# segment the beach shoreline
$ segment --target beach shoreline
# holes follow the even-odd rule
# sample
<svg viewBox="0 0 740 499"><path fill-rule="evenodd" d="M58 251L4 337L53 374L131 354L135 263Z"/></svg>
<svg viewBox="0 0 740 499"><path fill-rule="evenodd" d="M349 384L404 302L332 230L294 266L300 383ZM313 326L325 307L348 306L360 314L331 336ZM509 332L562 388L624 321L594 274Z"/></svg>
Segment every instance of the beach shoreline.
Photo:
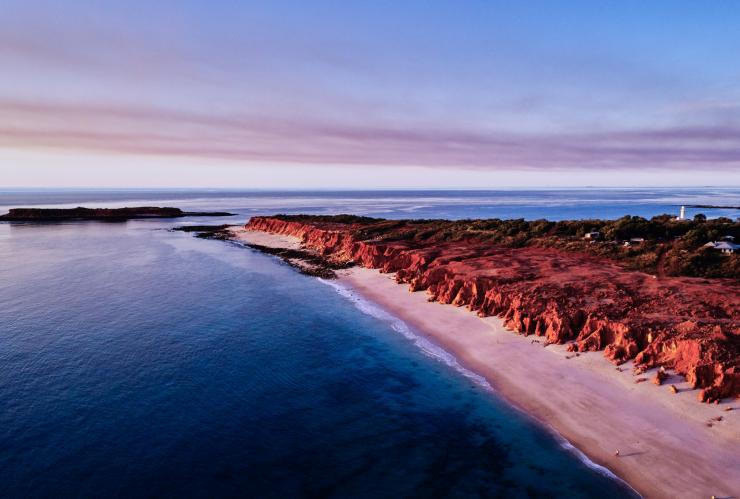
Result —
<svg viewBox="0 0 740 499"><path fill-rule="evenodd" d="M618 369L598 352L568 353L565 345L543 345L538 338L518 335L504 328L501 320L495 317L480 318L463 308L428 301L425 292L409 292L406 286L397 284L392 274L382 274L378 270L355 267L337 272L339 285L385 310L451 354L466 368L486 379L497 394L571 443L593 462L610 470L645 497L731 497L740 495L740 479L736 478L740 457L736 451L740 442L740 408L734 400L717 405L698 403L695 391L679 376L671 374L666 386L656 386L649 382L635 382L641 378L652 378L652 371L637 376L632 373L631 362ZM278 247L298 247L299 239L234 228L234 238L243 242ZM670 383L680 388L678 395L668 391Z"/></svg>

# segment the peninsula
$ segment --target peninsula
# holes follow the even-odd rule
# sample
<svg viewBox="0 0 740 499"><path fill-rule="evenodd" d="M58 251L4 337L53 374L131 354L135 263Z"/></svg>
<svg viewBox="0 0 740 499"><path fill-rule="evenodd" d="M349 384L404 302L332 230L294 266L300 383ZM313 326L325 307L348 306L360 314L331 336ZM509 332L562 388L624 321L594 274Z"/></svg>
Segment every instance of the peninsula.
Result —
<svg viewBox="0 0 740 499"><path fill-rule="evenodd" d="M231 216L235 214L224 212L185 212L178 208L170 207L136 207L114 208L93 208L77 207L68 209L58 208L18 208L10 209L6 215L0 216L0 221L19 221L30 222L37 221L41 222L75 220L101 220L120 221L132 219L151 218L176 218L190 216Z"/></svg>
<svg viewBox="0 0 740 499"><path fill-rule="evenodd" d="M276 255L312 275L337 277L336 283L350 294L375 302L455 355L465 366L486 378L498 394L555 430L600 465L611 469L647 497L687 497L734 496L740 493L736 472L740 459L736 452L740 439L737 399L740 389L740 281L734 277L709 277L737 265L737 254L712 253L700 243L703 237L733 236L738 230L737 222L649 220L630 217L616 221L527 222L522 220L384 220L351 216L280 216L254 217L244 226L213 230L213 237L233 240ZM641 229L644 240L625 244Z"/></svg>

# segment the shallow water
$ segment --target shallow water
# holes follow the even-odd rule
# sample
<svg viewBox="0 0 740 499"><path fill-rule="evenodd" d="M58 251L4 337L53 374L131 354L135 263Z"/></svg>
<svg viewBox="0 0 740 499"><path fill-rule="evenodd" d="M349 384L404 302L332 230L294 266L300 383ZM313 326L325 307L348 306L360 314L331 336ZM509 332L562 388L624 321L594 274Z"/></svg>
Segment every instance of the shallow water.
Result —
<svg viewBox="0 0 740 499"><path fill-rule="evenodd" d="M232 244L194 239L191 235L166 230L178 221L150 220L122 223L0 224L0 496L74 496L437 497L628 497L631 493L623 485L591 468L546 431L499 400L482 379L464 370L450 355L423 340L401 322L366 303L350 300L318 279L300 275L277 260ZM176 203L205 209L272 210L273 206L239 206L234 198L199 198ZM188 219L187 223L216 223L220 220Z"/></svg>
<svg viewBox="0 0 740 499"><path fill-rule="evenodd" d="M235 246L158 229L164 223L149 221L119 224L3 225L0 229L1 282L0 391L0 495L168 496L403 496L412 495L495 496L499 494L591 496L597 493L619 498L626 493L616 483L588 469L547 434L505 406L474 380L459 375L451 366L417 348L413 340L397 332L389 320L368 315L316 279L301 276L274 259Z"/></svg>

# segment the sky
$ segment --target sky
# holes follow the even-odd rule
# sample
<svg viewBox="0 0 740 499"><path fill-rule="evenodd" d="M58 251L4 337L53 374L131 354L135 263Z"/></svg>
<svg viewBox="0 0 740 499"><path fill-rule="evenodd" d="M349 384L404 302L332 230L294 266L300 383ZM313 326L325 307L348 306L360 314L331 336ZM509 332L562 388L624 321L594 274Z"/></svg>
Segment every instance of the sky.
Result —
<svg viewBox="0 0 740 499"><path fill-rule="evenodd" d="M0 187L22 187L489 188L513 186L740 186L740 3L733 2L659 1L502 1L488 0L324 1L215 1L0 0Z"/></svg>

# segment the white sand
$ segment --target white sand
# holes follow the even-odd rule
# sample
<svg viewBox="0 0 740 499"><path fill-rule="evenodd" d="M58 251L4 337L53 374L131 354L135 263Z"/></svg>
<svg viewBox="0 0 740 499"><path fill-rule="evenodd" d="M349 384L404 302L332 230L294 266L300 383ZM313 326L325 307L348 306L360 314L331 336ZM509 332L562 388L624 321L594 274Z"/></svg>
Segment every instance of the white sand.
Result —
<svg viewBox="0 0 740 499"><path fill-rule="evenodd" d="M485 377L497 392L513 404L554 429L586 454L591 460L610 469L647 497L683 498L740 497L740 403L701 404L686 382L674 374L662 387L652 384L653 370L638 376L632 374L631 364L625 364L621 373L598 352L583 353L578 356L567 352L564 346L532 343L536 336L524 337L505 330L500 319L492 317L482 319L465 309L427 301L425 292L409 293L406 286L396 284L393 276L370 269L354 268L340 272L339 283L380 306L454 355L467 368ZM244 241L268 246L293 247L300 242L295 238L241 230L237 236ZM670 383L682 390L678 395L669 391ZM648 377L648 381L635 385L637 377ZM723 419L707 427L707 422L719 416ZM727 413L726 407L736 408ZM618 448L620 457L613 455Z"/></svg>

